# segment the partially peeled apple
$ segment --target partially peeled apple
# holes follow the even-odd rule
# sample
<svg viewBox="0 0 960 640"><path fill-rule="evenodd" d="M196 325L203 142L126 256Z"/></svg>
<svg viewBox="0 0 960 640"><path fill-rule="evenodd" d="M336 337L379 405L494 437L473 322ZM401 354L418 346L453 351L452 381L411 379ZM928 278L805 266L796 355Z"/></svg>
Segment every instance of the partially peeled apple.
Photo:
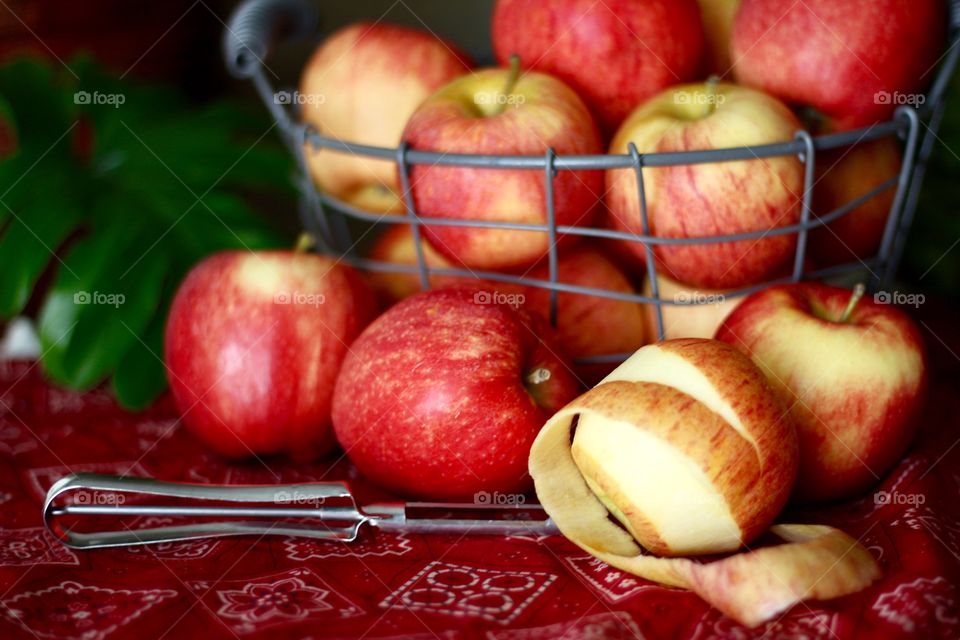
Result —
<svg viewBox="0 0 960 640"><path fill-rule="evenodd" d="M828 599L861 590L879 576L879 568L866 550L843 532L821 525L771 525L789 497L798 469L797 435L788 414L759 368L733 348L713 340L680 339L643 347L594 388L555 414L542 429L531 450L529 468L541 503L565 536L596 557L622 570L668 585L691 589L724 613L750 627L760 624L804 599ZM749 550L748 546L769 529L789 544ZM682 557L737 552L708 564Z"/></svg>

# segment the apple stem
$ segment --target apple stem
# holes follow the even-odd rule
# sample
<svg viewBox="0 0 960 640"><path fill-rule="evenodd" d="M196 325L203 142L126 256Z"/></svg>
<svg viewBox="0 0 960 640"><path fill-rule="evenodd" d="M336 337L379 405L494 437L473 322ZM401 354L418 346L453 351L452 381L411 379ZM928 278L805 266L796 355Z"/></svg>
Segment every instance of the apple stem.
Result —
<svg viewBox="0 0 960 640"><path fill-rule="evenodd" d="M705 115L709 116L716 111L717 103L717 91L720 80L720 76L713 74L707 79L705 87L707 100L706 101L706 110Z"/></svg>
<svg viewBox="0 0 960 640"><path fill-rule="evenodd" d="M865 285L862 283L858 283L854 288L852 294L844 311L839 319L840 324L848 321L858 303L864 294L865 292Z"/></svg>
<svg viewBox="0 0 960 640"><path fill-rule="evenodd" d="M504 111L507 105L507 98L512 94L520 75L520 58L517 54L513 54L510 58L509 74L502 93L503 99L496 101L496 105L492 115L499 115Z"/></svg>
<svg viewBox="0 0 960 640"><path fill-rule="evenodd" d="M304 253L316 246L316 240L312 234L305 232L299 235L293 249L295 253Z"/></svg>
<svg viewBox="0 0 960 640"><path fill-rule="evenodd" d="M539 367L527 375L525 381L530 385L537 385L547 381L551 378L551 374L550 370L544 367Z"/></svg>

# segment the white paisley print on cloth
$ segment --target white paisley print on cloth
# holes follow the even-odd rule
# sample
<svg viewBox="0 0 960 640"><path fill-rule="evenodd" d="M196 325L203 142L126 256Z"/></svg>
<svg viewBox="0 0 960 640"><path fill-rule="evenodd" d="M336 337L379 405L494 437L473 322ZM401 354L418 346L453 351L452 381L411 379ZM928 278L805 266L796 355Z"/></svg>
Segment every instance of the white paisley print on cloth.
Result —
<svg viewBox="0 0 960 640"><path fill-rule="evenodd" d="M475 617L506 625L514 620L536 600L558 578L554 574L543 572L520 570L511 571L486 569L437 561L431 561L379 604L381 608L399 607L411 611L418 611L462 617Z"/></svg>
<svg viewBox="0 0 960 640"><path fill-rule="evenodd" d="M567 622L556 623L540 627L487 632L487 640L644 640L644 636L634 620L625 612L609 612L583 617Z"/></svg>
<svg viewBox="0 0 960 640"><path fill-rule="evenodd" d="M752 629L743 626L713 609L707 610L694 631L691 640L765 640L769 639L786 640L835 640L837 636L837 614L822 611L798 608L783 616Z"/></svg>
<svg viewBox="0 0 960 640"><path fill-rule="evenodd" d="M299 562L315 559L321 559L339 557L373 557L402 556L411 551L412 547L409 539L403 534L377 533L379 534L355 543L337 543L329 541L319 541L302 538L291 538L284 540L284 544L287 557L291 560Z"/></svg>
<svg viewBox="0 0 960 640"><path fill-rule="evenodd" d="M880 618L897 626L909 634L927 638L955 638L960 636L960 620L958 620L956 590L945 578L939 576L935 578L918 578L912 581L899 584L893 591L880 595L872 606Z"/></svg>
<svg viewBox="0 0 960 640"><path fill-rule="evenodd" d="M0 529L0 566L29 566L43 564L78 565L79 561L77 555L63 545L59 543L42 527L33 527L20 529Z"/></svg>
<svg viewBox="0 0 960 640"><path fill-rule="evenodd" d="M610 603L616 603L630 598L646 590L666 589L666 587L649 583L617 569L591 556L566 557L563 561L567 564Z"/></svg>
<svg viewBox="0 0 960 640"><path fill-rule="evenodd" d="M213 583L202 581L189 583L189 587L200 594L206 604L226 626L236 633L249 633L273 626L293 624L308 620L334 620L355 617L364 613L362 608L334 589L309 569L295 569L286 572L240 580L224 581Z"/></svg>
<svg viewBox="0 0 960 640"><path fill-rule="evenodd" d="M39 590L24 592L2 601L2 613L6 618L19 625L33 636L61 640L101 640L145 613L161 602L177 595L175 591L160 589L126 590L81 584L73 581L65 581L60 584Z"/></svg>

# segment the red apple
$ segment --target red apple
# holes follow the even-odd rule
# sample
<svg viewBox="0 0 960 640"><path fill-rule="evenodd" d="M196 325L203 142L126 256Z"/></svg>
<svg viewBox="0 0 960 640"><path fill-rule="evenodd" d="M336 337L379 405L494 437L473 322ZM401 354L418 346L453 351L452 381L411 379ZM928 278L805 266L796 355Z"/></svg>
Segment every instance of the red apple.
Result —
<svg viewBox="0 0 960 640"><path fill-rule="evenodd" d="M698 6L695 0L551 0L498 0L494 10L492 36L497 59L503 64L514 54L518 55L524 67L553 74L568 84L585 99L606 132L611 133L639 103L670 85L693 80L699 70L704 46L704 38Z"/></svg>
<svg viewBox="0 0 960 640"><path fill-rule="evenodd" d="M412 266L417 264L417 255L411 226L406 224L393 224L379 235L368 253L370 259L386 263ZM379 271L372 270L365 273L366 278L382 304L385 308L422 290L419 273ZM432 248L425 240L421 244L426 265L435 268L451 268L450 262ZM431 287L437 287L456 282L457 278L431 275L430 280Z"/></svg>
<svg viewBox="0 0 960 640"><path fill-rule="evenodd" d="M946 33L945 4L942 0L743 0L734 20L732 43L735 77L742 83L765 90L792 104L812 107L831 120L833 129L847 129L865 126L889 118L897 106L906 102L918 103L917 95L932 80L937 60L943 51Z"/></svg>
<svg viewBox="0 0 960 640"><path fill-rule="evenodd" d="M813 197L813 210L819 216L823 216L861 197L900 174L902 161L899 145L890 137L850 147L824 152L817 155L817 174ZM864 260L878 253L897 188L895 184L828 225L814 230L810 236L809 252L814 261L821 266L830 266Z"/></svg>
<svg viewBox="0 0 960 640"><path fill-rule="evenodd" d="M570 88L548 75L533 72L519 76L516 67L510 70L488 69L460 78L431 96L417 109L407 125L403 136L415 149L449 153L543 156L550 147L560 155L601 154L600 138L588 109ZM483 169L433 165L416 165L411 174L413 198L420 216L544 224L547 220L546 194L544 172L521 169ZM549 237L546 232L426 225L426 237L437 251L456 263L479 269L509 269L529 266L547 254ZM589 224L602 192L602 173L598 171L559 171L553 182L555 218L558 225Z"/></svg>
<svg viewBox="0 0 960 640"><path fill-rule="evenodd" d="M557 334L564 352L573 359L633 352L644 344L645 326L643 312L640 304L594 295L559 293L557 307ZM558 263L558 282L628 294L637 293L630 282L616 265L595 247L584 245L560 256ZM550 290L540 287L516 285L462 276L431 275L430 280L431 287L471 284L482 287L492 298L495 294L517 300L549 323L550 317ZM395 264L416 265L416 257L411 228L406 225L397 225L389 229L380 237L370 253L370 258ZM419 275L415 273L371 272L366 276L384 305L389 305L420 291ZM616 367L614 363L574 365L577 375L588 384L593 384ZM450 267L449 263L433 251L428 243L422 242L426 261L430 267ZM542 264L522 275L537 279L549 281L549 266Z"/></svg>
<svg viewBox="0 0 960 640"><path fill-rule="evenodd" d="M449 44L427 32L378 22L353 24L333 33L315 52L303 71L299 93L291 96L301 106L304 121L314 126L320 134L349 142L384 147L398 147L404 126L416 107L434 91L470 69L465 57ZM305 148L310 172L321 189L363 210L387 213L403 213L403 201L396 195L400 190L395 163L326 149L314 150L309 144Z"/></svg>
<svg viewBox="0 0 960 640"><path fill-rule="evenodd" d="M337 438L360 471L376 482L403 495L440 500L469 500L478 492L524 492L532 485L525 466L530 446L546 418L578 394L578 386L547 327L535 316L469 286L433 290L415 295L389 309L369 326L352 346L337 382L333 405L333 420Z"/></svg>
<svg viewBox="0 0 960 640"><path fill-rule="evenodd" d="M334 382L350 342L375 315L373 295L357 273L330 258L307 253L235 251L216 254L197 265L183 281L173 301L166 328L165 357L173 398L187 428L207 445L224 456L239 457L286 452L299 459L312 459L330 451L334 444L330 415Z"/></svg>
<svg viewBox="0 0 960 640"><path fill-rule="evenodd" d="M799 222L803 187L803 167L796 157L774 157L770 158L644 169L644 176L651 234L662 237L687 238L771 230ZM629 143L635 143L640 154L715 149L791 141L801 124L785 105L761 92L728 84L686 85L668 90L641 106L626 120L610 145L610 154L628 154ZM654 247L659 267L672 279L691 286L714 289L730 289L763 282L782 270L793 256L797 237L792 233L735 242ZM636 176L632 169L615 169L607 171L607 203L613 222L621 230L637 233L643 232ZM644 244L626 241L626 245L641 259L645 259Z"/></svg>
<svg viewBox="0 0 960 640"><path fill-rule="evenodd" d="M721 326L716 337L735 346L754 359L784 397L797 426L800 445L800 469L794 495L803 502L847 498L859 494L878 481L899 460L915 434L926 385L925 354L921 332L905 314L891 306L856 298L850 291L817 283L802 283L771 288L748 297Z"/></svg>
<svg viewBox="0 0 960 640"><path fill-rule="evenodd" d="M643 308L641 304L601 296L576 293L559 293L557 304L557 333L564 352L574 359L596 356L631 353L644 345L646 332ZM638 294L622 271L609 259L595 247L585 245L560 256L558 263L558 281L567 284L633 295ZM523 292L525 306L546 320L550 320L550 289L529 286ZM594 384L615 368L618 363L604 364L578 364L575 369L578 376L589 385ZM549 281L549 267L544 264L527 274L532 278Z"/></svg>

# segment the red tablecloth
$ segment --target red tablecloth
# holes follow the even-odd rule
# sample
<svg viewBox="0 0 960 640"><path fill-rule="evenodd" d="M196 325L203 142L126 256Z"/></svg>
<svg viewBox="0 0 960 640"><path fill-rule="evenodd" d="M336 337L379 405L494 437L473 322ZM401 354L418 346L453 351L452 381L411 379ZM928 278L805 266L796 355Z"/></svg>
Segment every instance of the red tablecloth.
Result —
<svg viewBox="0 0 960 640"><path fill-rule="evenodd" d="M383 498L346 464L295 465L279 460L246 464L230 464L208 453L179 427L168 400L140 416L119 411L105 390L79 395L48 386L31 362L0 365L0 638L232 638L282 637L453 638L827 638L960 637L957 584L960 577L960 461L957 424L960 413L960 345L930 330L927 336L934 358L935 375L922 436L903 462L879 486L891 504L878 504L873 494L857 502L789 514L789 521L830 523L861 539L883 566L884 579L868 590L834 602L801 604L776 621L747 631L709 608L696 595L651 584L598 563L562 538L421 536L377 534L351 546L298 539L227 539L78 553L62 547L43 531L40 517L41 501L49 484L70 471L128 473L172 480L219 483L263 483L307 481L322 478L348 478L365 500Z"/></svg>

